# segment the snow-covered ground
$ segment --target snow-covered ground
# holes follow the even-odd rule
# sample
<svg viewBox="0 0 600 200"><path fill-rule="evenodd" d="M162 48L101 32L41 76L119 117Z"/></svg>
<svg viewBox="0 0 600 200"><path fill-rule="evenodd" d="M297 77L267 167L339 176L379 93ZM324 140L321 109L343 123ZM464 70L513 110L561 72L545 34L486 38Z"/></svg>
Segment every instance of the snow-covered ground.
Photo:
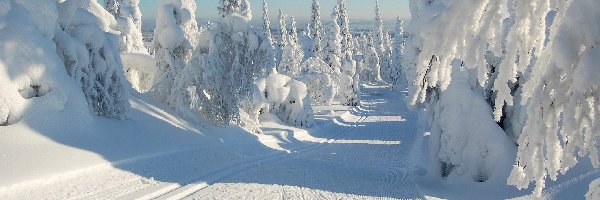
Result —
<svg viewBox="0 0 600 200"><path fill-rule="evenodd" d="M443 198L448 199L527 198L531 191L519 191L512 187L480 184L460 185L428 181L420 176L424 170L419 165L425 153L427 137L421 137L426 127L418 123L419 115L405 107L405 93L380 84L363 84L361 105L355 108L336 105L328 106L315 106L316 119L313 128L303 129L286 126L274 117L263 117L261 121L262 135L254 135L237 128L217 128L188 123L174 115L170 109L163 107L141 94L134 94L130 102L132 107L127 120L121 121L96 117L90 120L77 118L73 113L66 112L54 117L27 118L16 124L0 128L0 199L236 199L356 199L387 198L404 199ZM573 174L565 177L561 184L547 186L545 194L551 198L583 198L588 183L600 174L596 171L572 170ZM579 165L585 170L590 166Z"/></svg>
<svg viewBox="0 0 600 200"><path fill-rule="evenodd" d="M415 124L406 120L414 118L402 104L390 103L390 99L401 99L401 93L393 93L388 86L367 86L363 94L364 101L360 107L330 106L314 107L317 114L314 127L307 130L285 126L275 118L265 117L261 119L264 135L253 135L238 128L212 128L187 123L142 95L134 95L129 119L124 121L108 120L100 118L81 122L67 115L49 118L45 121L32 122L26 119L14 125L1 128L0 162L4 164L0 168L0 199L96 199L119 198L126 199L199 197L204 198L233 198L245 196L269 199L269 195L299 198L336 198L371 197L414 198L422 196L408 170L407 156L416 134Z"/></svg>

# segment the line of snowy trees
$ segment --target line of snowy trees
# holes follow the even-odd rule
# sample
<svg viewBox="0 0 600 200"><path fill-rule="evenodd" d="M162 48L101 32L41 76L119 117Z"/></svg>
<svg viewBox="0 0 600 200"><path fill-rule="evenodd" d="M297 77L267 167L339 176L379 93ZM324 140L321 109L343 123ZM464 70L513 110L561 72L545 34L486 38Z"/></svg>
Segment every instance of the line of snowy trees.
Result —
<svg viewBox="0 0 600 200"><path fill-rule="evenodd" d="M600 1L594 0L472 1L410 0L412 19L408 26L408 39L403 63L407 79L413 81L409 88L411 104L426 107L431 115L431 163L430 176L477 181L491 181L506 182L521 189L529 187L530 182L535 182L535 194L540 195L547 179L555 180L559 174L564 174L577 163L579 157L589 157L594 167L600 166L596 141L600 130L598 118L599 81L597 81L600 37L600 11Z"/></svg>
<svg viewBox="0 0 600 200"><path fill-rule="evenodd" d="M181 116L189 120L224 126L235 123L257 132L259 115L269 113L276 115L289 124L300 126L311 126L313 116L311 104L330 105L337 99L342 105L359 106L359 84L361 72L354 57L361 52L350 31L349 18L345 0L338 0L330 15L333 22L330 26L324 26L321 20L319 0L313 0L311 20L305 32L300 32L293 16L287 17L281 9L278 22L282 34L273 34L270 28L267 1L263 0L263 29L255 29L248 24L253 17L249 0L221 0L218 8L221 18L201 27L196 21L196 4L194 0L158 0L157 20L152 43L148 47L144 46L142 35L142 17L139 7L140 0L105 0L102 6L95 0L42 0L36 3L25 0L1 0L0 30L4 40L25 41L21 47L25 51L3 52L1 65L9 72L9 77L2 77L2 92L0 108L0 125L9 125L19 121L35 101L29 99L47 95L58 99L48 101L63 102L67 99L79 99L86 102L91 114L116 119L126 119L130 87L138 92L150 94L156 101L168 105ZM382 34L381 18L378 12L378 39L372 42L376 47L371 49L378 62L373 66L381 66L379 59L391 74L392 46L389 34ZM33 62L41 59L32 54L21 55L16 53L29 51L36 48L43 49L48 58L44 65L27 65L10 57L22 57ZM74 93L66 87L79 86L81 93ZM380 80L381 74L377 69L374 80ZM26 37L23 31L40 39L32 41L33 36ZM71 84L63 76L71 77ZM4 47L12 42L3 42Z"/></svg>

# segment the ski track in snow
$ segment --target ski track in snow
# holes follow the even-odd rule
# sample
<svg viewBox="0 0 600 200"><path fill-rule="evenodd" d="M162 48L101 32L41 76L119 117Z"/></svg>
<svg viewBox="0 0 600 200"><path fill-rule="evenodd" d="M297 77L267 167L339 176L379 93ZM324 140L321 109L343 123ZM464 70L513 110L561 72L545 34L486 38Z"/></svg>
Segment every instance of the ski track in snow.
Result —
<svg viewBox="0 0 600 200"><path fill-rule="evenodd" d="M418 123L405 120L415 120L416 116L406 108L402 94L392 91L389 86L365 84L362 93L362 105L349 111L347 107L333 106L316 106L315 111L336 110L336 116L316 115L318 121L314 128L308 130L309 137L293 131L289 134L280 136L281 147L292 153L261 147L242 145L238 147L234 146L202 147L191 149L178 150L134 158L106 165L101 165L64 174L34 189L7 191L7 199L208 199L407 199L424 198L408 169L408 155L415 137Z"/></svg>

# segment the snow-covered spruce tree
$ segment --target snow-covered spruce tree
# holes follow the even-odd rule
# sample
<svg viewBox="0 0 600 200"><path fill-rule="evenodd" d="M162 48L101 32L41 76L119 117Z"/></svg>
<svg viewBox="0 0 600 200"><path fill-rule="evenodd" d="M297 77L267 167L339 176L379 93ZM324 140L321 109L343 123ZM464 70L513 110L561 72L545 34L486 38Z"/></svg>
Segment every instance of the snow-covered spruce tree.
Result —
<svg viewBox="0 0 600 200"><path fill-rule="evenodd" d="M385 34L384 32L384 48L383 55L380 55L380 59L382 59L382 61L380 61L381 65L384 66L381 70L382 70L382 79L384 79L387 83L391 83L392 81L391 74L393 63L392 55L393 51L393 42L390 33L386 32Z"/></svg>
<svg viewBox="0 0 600 200"><path fill-rule="evenodd" d="M408 28L408 38L403 66L405 70L407 80L413 81L409 86L410 104L426 107L431 117L431 128L429 166L428 176L434 178L447 177L447 180L484 181L504 184L510 170L515 148L501 127L497 125L492 114L492 105L488 95L491 90L486 84L495 65L487 62L484 56L486 52L493 52L501 56L502 50L499 41L503 32L502 4L507 1L429 1L411 0L410 5L412 18Z"/></svg>
<svg viewBox="0 0 600 200"><path fill-rule="evenodd" d="M340 29L339 36L334 37L340 37L341 41L340 46L340 56L339 58L341 63L340 68L341 73L339 77L340 80L338 96L343 105L356 106L360 103L359 94L359 76L356 72L356 63L353 59L354 51L352 42L353 42L352 36L349 27L349 23L345 0L338 0L337 4L334 8L332 15L335 24L334 26L334 30L336 26Z"/></svg>
<svg viewBox="0 0 600 200"><path fill-rule="evenodd" d="M127 100L128 96L128 90L124 83L122 62L119 55L118 40L117 36L110 32L116 24L115 19L100 5L96 1L88 0L67 0L59 4L60 15L58 21L60 26L57 30L54 39L58 53L63 60L68 74L74 78L80 84L91 111L100 116L118 119L124 119L129 104Z"/></svg>
<svg viewBox="0 0 600 200"><path fill-rule="evenodd" d="M197 23L194 15L196 7L195 1L191 0L161 0L159 3L153 44L156 51L155 56L157 75L157 80L151 91L155 99L172 107L181 115L189 119L196 119L190 112L190 102L194 99L190 94L190 85L197 86L189 76L189 73L184 73L187 63L192 57L194 47L193 42L198 36L198 32Z"/></svg>
<svg viewBox="0 0 600 200"><path fill-rule="evenodd" d="M274 40L271 30L271 23L268 12L269 12L268 3L267 5L267 0L263 0L263 5L262 9L263 13L263 30L264 30L268 40L273 44Z"/></svg>
<svg viewBox="0 0 600 200"><path fill-rule="evenodd" d="M224 17L219 22L211 24L204 36L202 41L195 53L199 58L199 62L203 69L201 74L202 78L202 83L198 86L203 88L199 94L201 107L200 112L204 117L204 119L216 125L228 125L234 123L238 123L243 126L254 126L252 125L243 125L248 122L241 118L253 118L247 121L250 121L257 118L246 116L253 114L245 112L243 102L251 101L251 94L253 94L253 83L256 78L261 75L268 60L267 55L268 41L261 32L255 32L249 24L251 19L240 15L236 12L240 9L234 7L223 13Z"/></svg>
<svg viewBox="0 0 600 200"><path fill-rule="evenodd" d="M348 16L346 0L338 0L337 2L337 6L335 11L337 15L337 22L340 28L340 32L342 39L341 43L342 53L344 55L349 54L353 56L354 47L352 41L353 43L352 34L349 25L349 16Z"/></svg>
<svg viewBox="0 0 600 200"><path fill-rule="evenodd" d="M282 60L283 52L284 49L288 43L288 39L289 35L287 27L286 19L287 17L283 12L280 8L278 17L279 19L279 24L280 36L278 39L276 52L277 66L277 70L278 72L283 74L287 74L287 70L279 68L279 67L283 66L281 64Z"/></svg>
<svg viewBox="0 0 600 200"><path fill-rule="evenodd" d="M364 50L365 54L365 58L364 66L361 73L360 71L360 73L363 81L372 82L382 81L380 74L380 59L378 53L376 49L377 44L376 40L378 39L373 38L373 35L369 34L366 49Z"/></svg>
<svg viewBox="0 0 600 200"><path fill-rule="evenodd" d="M540 195L547 179L556 180L557 176L565 173L576 165L578 156L586 156L590 158L592 165L596 168L600 167L598 152L597 140L600 133L600 110L598 104L600 97L600 82L597 77L600 70L598 63L600 56L600 26L596 25L600 17L600 2L593 0L575 0L571 1L551 1L549 5L553 5L550 12L557 11L554 20L549 26L549 41L532 67L530 80L524 85L522 97L527 103L526 109L527 115L526 123L518 140L519 145L516 164L507 182L520 188L528 188L531 181L536 183L535 193ZM590 184L590 192L586 195L593 200L599 198L589 196L597 192L597 180ZM522 7L514 10L517 14L524 10L534 10L538 7ZM546 14L534 12L538 18ZM518 42L512 44L523 45L529 45Z"/></svg>
<svg viewBox="0 0 600 200"><path fill-rule="evenodd" d="M377 64L371 63L371 62L376 60L372 58L366 63L368 64L367 68L373 68L372 72L378 71L380 74L377 76L383 77L385 81L389 81L388 77L389 71L388 60L385 55L387 55L385 44L385 39L386 35L384 34L383 27L383 22L381 17L381 13L379 4L379 0L375 0L375 26L373 30L373 35L372 33L373 40L371 44L375 50L377 54L372 54L370 48L372 47L367 47L367 54L377 56ZM381 78L373 80L374 76L370 76L370 81L380 80ZM377 69L373 69L376 67Z"/></svg>
<svg viewBox="0 0 600 200"><path fill-rule="evenodd" d="M223 17L230 13L239 13L241 5L241 0L220 0L219 3L220 3L218 8L219 14Z"/></svg>
<svg viewBox="0 0 600 200"><path fill-rule="evenodd" d="M120 15L119 14L119 9L121 1L122 0L105 0L104 3L104 7L108 12L114 16Z"/></svg>
<svg viewBox="0 0 600 200"><path fill-rule="evenodd" d="M151 63L154 59L149 53L144 44L141 28L142 28L142 17L139 5L139 0L119 0L117 4L119 5L116 13L111 13L117 21L116 31L120 32L120 44L121 56L126 74L127 78L135 89L141 92L146 92L151 89L151 88L154 83L155 64ZM106 2L107 11L113 8L108 7L114 4Z"/></svg>
<svg viewBox="0 0 600 200"><path fill-rule="evenodd" d="M404 37L403 22L399 16L396 20L395 30L394 31L395 35L393 40L392 55L392 64L390 68L390 83L395 86L397 85L404 86L403 82L405 79L403 76L402 66L402 62L404 50Z"/></svg>
<svg viewBox="0 0 600 200"><path fill-rule="evenodd" d="M326 29L328 29L327 34L327 39L324 47L324 51L323 60L333 69L330 71L340 71L341 67L341 61L342 53L341 42L342 38L341 37L340 28L337 22L337 15L331 15L333 22L331 26ZM333 9L336 10L338 9Z"/></svg>
<svg viewBox="0 0 600 200"><path fill-rule="evenodd" d="M252 11L250 5L251 7L249 0L238 0L240 3L239 14L244 17L250 19L252 18Z"/></svg>
<svg viewBox="0 0 600 200"><path fill-rule="evenodd" d="M271 30L271 22L268 13L268 7L267 0L263 0L263 30L265 34L265 36L268 42L267 55L267 72L270 73L274 71L275 70L276 72L276 64L277 62L275 52L274 41L275 43Z"/></svg>
<svg viewBox="0 0 600 200"><path fill-rule="evenodd" d="M303 73L302 71L302 76L298 78L301 82L305 83L313 103L317 105L331 105L336 94L339 81L335 78L339 76L331 69L329 65L322 60L316 57L312 57L302 63Z"/></svg>
<svg viewBox="0 0 600 200"><path fill-rule="evenodd" d="M322 58L322 53L323 47L322 43L323 39L323 29L320 16L320 9L319 0L313 0L312 6L312 10L311 21L309 24L309 28L308 31L310 32L309 34L312 40L312 45L307 53L309 57L313 57Z"/></svg>
<svg viewBox="0 0 600 200"><path fill-rule="evenodd" d="M105 3L105 8L114 16L117 21L117 26L116 30L120 32L121 34L120 42L121 46L121 51L125 53L143 53L147 55L148 51L145 47L143 42L143 38L141 30L142 22L142 17L141 12L139 8L139 0L106 0ZM114 8L116 12L113 13Z"/></svg>
<svg viewBox="0 0 600 200"><path fill-rule="evenodd" d="M291 27L290 40L290 46L293 52L293 62L296 63L300 63L296 67L295 63L292 72L297 75L302 72L302 68L300 64L301 64L305 56L304 57L304 52L302 48L302 46L300 42L300 37L297 30L297 24L294 16L291 16Z"/></svg>
<svg viewBox="0 0 600 200"><path fill-rule="evenodd" d="M291 25L290 29L291 33L286 37L287 40L282 50L282 56L281 61L279 65L280 72L285 75L292 77L296 77L299 76L302 70L301 67L302 59L304 58L304 54L299 43L299 37L297 31L296 23L294 18L292 15L291 20Z"/></svg>
<svg viewBox="0 0 600 200"><path fill-rule="evenodd" d="M507 0L486 2L460 1L449 2L441 1L411 1L412 20L409 26L409 39L404 64L407 71L407 77L414 81L410 88L413 104L428 102L432 116L432 161L440 163L438 172L451 176L459 176L463 174L488 174L485 178L503 181L507 174L504 166L506 157L512 158L514 146L504 145L507 135L512 135L518 142L517 161L513 168L508 183L521 188L527 188L530 182L536 182L535 194L540 195L548 177L553 180L576 164L577 156L589 156L595 166L599 166L595 139L599 131L595 117L597 110L595 106L597 83L590 75L596 73L596 65L589 64L599 57L597 50L599 27L591 25L599 18L597 1L587 0L560 1L552 0L525 2ZM461 113L463 123L474 119L463 117L479 115L476 127L468 126L467 130L487 133L486 137L456 128L451 120L456 113ZM470 106L456 107L470 96ZM475 141L486 146L472 148L470 142L460 141ZM493 126L492 121L499 121L499 125ZM480 154L466 154L475 150ZM496 168L488 167L496 164Z"/></svg>

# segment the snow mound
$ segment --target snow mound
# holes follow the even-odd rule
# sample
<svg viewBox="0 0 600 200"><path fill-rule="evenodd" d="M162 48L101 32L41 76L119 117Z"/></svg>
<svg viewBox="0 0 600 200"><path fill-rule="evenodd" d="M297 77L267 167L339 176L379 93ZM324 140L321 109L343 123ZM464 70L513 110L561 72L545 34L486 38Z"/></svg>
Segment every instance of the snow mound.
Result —
<svg viewBox="0 0 600 200"><path fill-rule="evenodd" d="M126 73L127 78L131 84L133 88L139 92L148 92L152 87L154 85L157 70L155 60L154 62L154 57L146 53L122 53L121 56L123 64L124 70Z"/></svg>
<svg viewBox="0 0 600 200"><path fill-rule="evenodd" d="M255 92L260 92L254 95L253 104L255 107L260 106L257 115L260 114L271 113L276 115L284 122L290 125L302 127L308 127L312 126L314 119L314 114L311 106L307 88L305 84L299 81L294 80L290 77L278 74L272 74L265 78L258 79L255 84L256 88Z"/></svg>

